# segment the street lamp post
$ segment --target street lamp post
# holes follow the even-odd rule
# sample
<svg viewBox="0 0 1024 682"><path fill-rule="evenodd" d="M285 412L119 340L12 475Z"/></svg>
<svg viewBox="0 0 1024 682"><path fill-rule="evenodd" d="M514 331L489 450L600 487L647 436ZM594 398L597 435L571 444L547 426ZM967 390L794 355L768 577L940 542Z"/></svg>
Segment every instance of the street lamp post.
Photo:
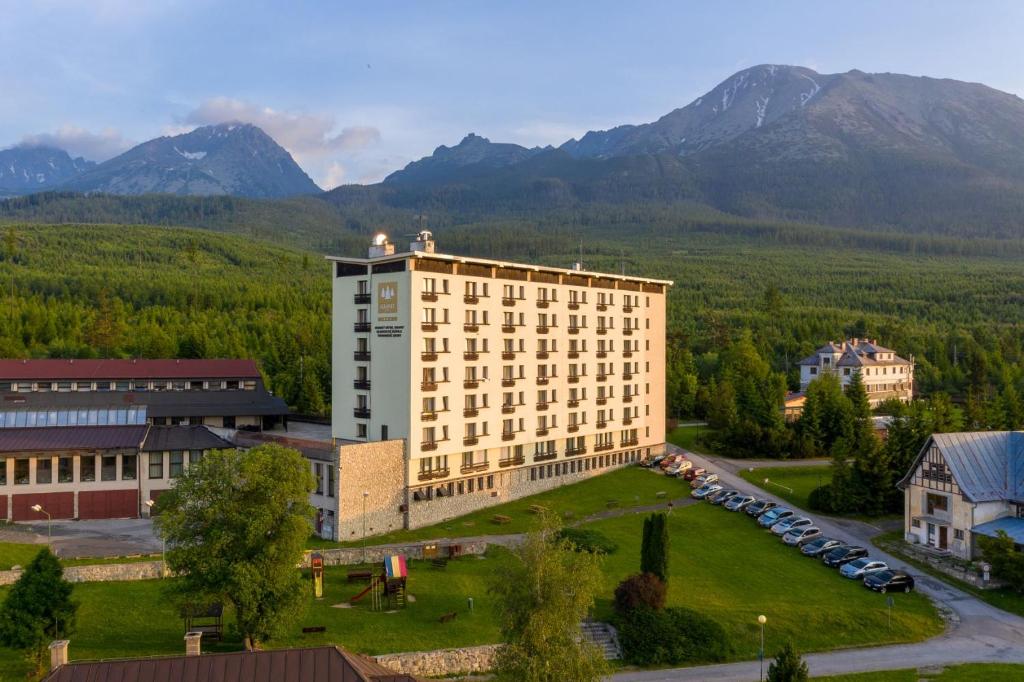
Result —
<svg viewBox="0 0 1024 682"><path fill-rule="evenodd" d="M365 565L367 561L366 556L366 507L367 499L369 495L369 491L364 491L362 495L363 499L362 518L362 563Z"/></svg>
<svg viewBox="0 0 1024 682"><path fill-rule="evenodd" d="M763 665L764 659L764 648L765 650L764 637L765 625L767 620L764 615L759 615L757 620L760 626L760 638L761 636L759 656L760 666L760 675L759 679L763 682L764 676L764 669Z"/></svg>
<svg viewBox="0 0 1024 682"><path fill-rule="evenodd" d="M165 555L166 549L165 541L161 532L161 576L164 577L167 575ZM155 503L155 501L151 499L147 499L144 503L149 510L150 518L152 518L152 513Z"/></svg>
<svg viewBox="0 0 1024 682"><path fill-rule="evenodd" d="M34 511L38 513L42 513L47 516L48 546L50 546L52 542L52 538L51 525L52 519L51 514L44 509L40 504L35 504L30 508Z"/></svg>

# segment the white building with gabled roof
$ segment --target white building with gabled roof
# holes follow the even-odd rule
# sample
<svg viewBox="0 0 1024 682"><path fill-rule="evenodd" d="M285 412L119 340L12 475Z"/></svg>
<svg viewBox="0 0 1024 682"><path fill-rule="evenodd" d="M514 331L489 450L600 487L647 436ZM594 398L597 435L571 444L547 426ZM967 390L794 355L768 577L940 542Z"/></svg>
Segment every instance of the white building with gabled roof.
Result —
<svg viewBox="0 0 1024 682"><path fill-rule="evenodd" d="M801 376L801 391L805 391L812 381L824 374L831 373L837 375L844 390L856 373L860 373L867 392L870 404L874 407L888 399L897 399L906 403L912 399L914 366L912 355L910 361L898 356L894 350L879 345L876 340L853 338L842 342L830 342L819 348L810 356L799 361Z"/></svg>

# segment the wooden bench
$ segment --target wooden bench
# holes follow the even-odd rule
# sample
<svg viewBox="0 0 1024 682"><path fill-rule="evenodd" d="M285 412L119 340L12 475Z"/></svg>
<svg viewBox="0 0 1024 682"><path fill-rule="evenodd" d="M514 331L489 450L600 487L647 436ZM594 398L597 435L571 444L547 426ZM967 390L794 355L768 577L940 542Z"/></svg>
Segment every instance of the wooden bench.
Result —
<svg viewBox="0 0 1024 682"><path fill-rule="evenodd" d="M347 583L360 582L369 582L372 578L372 571L349 571L347 574Z"/></svg>
<svg viewBox="0 0 1024 682"><path fill-rule="evenodd" d="M322 633L326 631L326 626L310 626L302 628L302 634Z"/></svg>
<svg viewBox="0 0 1024 682"><path fill-rule="evenodd" d="M499 525L504 525L512 522L512 518L508 516L498 514L500 515L495 515L491 518L492 523Z"/></svg>
<svg viewBox="0 0 1024 682"><path fill-rule="evenodd" d="M665 498L668 494L664 491L658 491L660 492L656 492L656 498L661 499Z"/></svg>
<svg viewBox="0 0 1024 682"><path fill-rule="evenodd" d="M534 504L529 507L529 511L534 514L540 514L545 513L549 511L547 507L538 504Z"/></svg>
<svg viewBox="0 0 1024 682"><path fill-rule="evenodd" d="M431 561L432 568L437 569L445 569L447 565L448 561L446 558L436 558Z"/></svg>
<svg viewBox="0 0 1024 682"><path fill-rule="evenodd" d="M457 612L449 612L439 617L438 622L444 624L442 623L447 623L453 620L457 617Z"/></svg>
<svg viewBox="0 0 1024 682"><path fill-rule="evenodd" d="M619 500L614 499L606 501L606 508L610 509L619 508L620 504Z"/></svg>

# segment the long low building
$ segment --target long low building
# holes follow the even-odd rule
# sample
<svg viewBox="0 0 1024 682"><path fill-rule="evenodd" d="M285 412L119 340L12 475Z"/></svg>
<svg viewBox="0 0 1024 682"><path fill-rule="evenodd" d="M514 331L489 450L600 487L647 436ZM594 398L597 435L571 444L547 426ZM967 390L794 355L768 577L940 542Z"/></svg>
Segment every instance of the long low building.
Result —
<svg viewBox="0 0 1024 682"><path fill-rule="evenodd" d="M34 521L47 519L78 519L131 518L146 514L145 501L158 499L188 467L210 450L233 447L205 426L156 426L145 423L143 414L136 411L129 423L86 426L71 425L0 428L0 519L11 521ZM38 504L43 511L33 510Z"/></svg>
<svg viewBox="0 0 1024 682"><path fill-rule="evenodd" d="M241 359L0 359L0 426L27 426L40 420L54 426L67 424L98 425L101 411L145 408L147 422L156 425L193 424L229 429L256 430L270 429L286 423L288 411L286 403L268 392L255 362Z"/></svg>

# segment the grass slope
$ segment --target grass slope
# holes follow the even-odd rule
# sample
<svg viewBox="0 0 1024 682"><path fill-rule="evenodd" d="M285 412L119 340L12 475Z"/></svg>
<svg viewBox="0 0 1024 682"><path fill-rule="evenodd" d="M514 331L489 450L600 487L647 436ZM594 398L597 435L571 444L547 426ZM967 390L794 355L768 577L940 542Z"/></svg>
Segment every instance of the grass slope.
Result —
<svg viewBox="0 0 1024 682"><path fill-rule="evenodd" d="M923 679L933 682L992 682L996 680L1024 680L1024 665L1012 664L964 664L949 667L938 673L920 672L916 669L909 669L812 678L824 682L918 682Z"/></svg>
<svg viewBox="0 0 1024 682"><path fill-rule="evenodd" d="M831 482L831 465L818 465L783 467L767 467L741 470L739 474L744 480L768 491L803 509L808 509L808 497L812 489Z"/></svg>

